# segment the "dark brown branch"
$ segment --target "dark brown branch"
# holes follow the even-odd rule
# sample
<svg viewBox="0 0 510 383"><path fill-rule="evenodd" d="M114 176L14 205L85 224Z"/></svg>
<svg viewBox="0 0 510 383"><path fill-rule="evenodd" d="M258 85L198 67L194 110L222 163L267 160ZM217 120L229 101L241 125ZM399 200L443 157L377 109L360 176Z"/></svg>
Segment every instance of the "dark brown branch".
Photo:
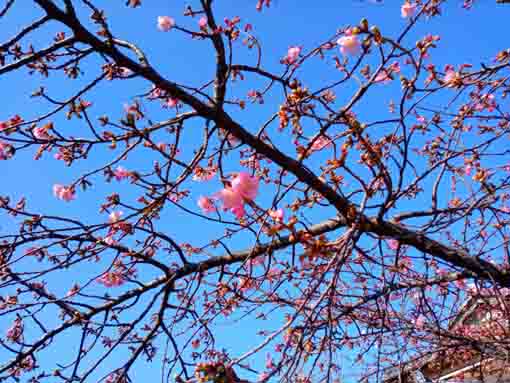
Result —
<svg viewBox="0 0 510 383"><path fill-rule="evenodd" d="M316 191L332 204L343 217L349 217L348 224L359 223L361 230L396 239L403 244L410 245L423 252L439 258L455 266L477 274L482 278L490 280L503 286L510 286L510 280L506 271L502 271L488 262L471 256L461 249L454 249L440 243L420 233L409 230L400 225L368 218L358 213L346 198L342 197L331 187L321 180L303 164L264 142L253 135L236 122L232 120L228 114L205 104L179 87L174 83L165 79L151 67L142 67L113 47L97 38L91 33L75 18L65 13L48 0L33 0L38 4L53 18L65 24L74 31L77 40L90 45L100 52L108 55L120 65L125 67L140 75L196 110L198 114L207 119L215 121L218 126L224 129L259 153L294 175L297 179Z"/></svg>
<svg viewBox="0 0 510 383"><path fill-rule="evenodd" d="M24 36L38 28L47 22L50 18L46 15L33 23L27 27L22 29L18 34L0 46L0 51L5 50L9 47L17 42L23 38Z"/></svg>
<svg viewBox="0 0 510 383"><path fill-rule="evenodd" d="M276 81L286 86L288 85L288 81L285 80L281 77L279 77L268 72L262 69L257 67L253 67L248 65L237 64L231 66L231 69L235 71L240 71L256 73L271 80Z"/></svg>
<svg viewBox="0 0 510 383"><path fill-rule="evenodd" d="M70 45L77 41L73 36L64 40L58 42L48 47L28 56L27 56L20 60L4 66L0 68L0 75L11 71L17 69L38 59L63 47L69 46Z"/></svg>

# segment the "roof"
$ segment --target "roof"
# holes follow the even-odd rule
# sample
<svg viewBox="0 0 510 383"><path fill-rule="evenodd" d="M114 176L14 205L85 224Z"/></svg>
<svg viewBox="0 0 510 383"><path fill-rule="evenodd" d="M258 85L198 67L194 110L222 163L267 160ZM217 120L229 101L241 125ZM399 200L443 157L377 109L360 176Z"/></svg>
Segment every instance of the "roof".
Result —
<svg viewBox="0 0 510 383"><path fill-rule="evenodd" d="M430 372L426 371L426 367L432 362L437 359L437 355L432 355L428 354L404 363L398 366L393 366L386 369L383 374L383 382L390 382L395 381L405 383L410 382L423 383L431 380ZM471 297L462 304L456 316L452 319L448 325L448 329L452 330L466 322L472 315L480 304L497 302L497 296L486 296L484 297L478 296L476 297ZM458 370L459 366L440 372L449 374ZM459 368L474 367L476 363L471 365L468 363ZM415 376L418 372L422 376Z"/></svg>

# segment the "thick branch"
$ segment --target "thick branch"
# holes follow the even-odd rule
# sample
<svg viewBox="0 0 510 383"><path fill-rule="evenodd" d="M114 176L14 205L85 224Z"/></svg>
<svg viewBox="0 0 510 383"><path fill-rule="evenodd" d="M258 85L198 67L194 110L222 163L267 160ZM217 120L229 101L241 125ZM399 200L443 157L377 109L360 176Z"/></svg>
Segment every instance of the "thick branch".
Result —
<svg viewBox="0 0 510 383"><path fill-rule="evenodd" d="M72 44L76 41L72 36L70 38L63 40L52 45L35 53L25 57L20 60L4 66L0 68L0 75L11 71L17 69L38 59L63 47L68 46Z"/></svg>
<svg viewBox="0 0 510 383"><path fill-rule="evenodd" d="M99 52L108 55L119 65L131 70L196 110L199 115L209 120L215 121L218 126L224 129L237 138L284 169L290 172L299 180L317 192L333 205L349 224L360 223L361 230L396 239L403 244L410 245L423 252L439 258L456 267L470 271L485 279L488 279L503 286L510 286L510 282L507 271L502 271L487 261L471 256L461 249L453 249L434 240L421 233L409 230L402 226L381 220L371 219L355 211L347 199L343 197L300 162L286 155L253 135L236 122L232 120L228 114L204 103L188 93L174 83L164 78L153 67L143 67L122 53L114 47L98 39L81 24L77 18L62 11L49 0L33 0L47 12L49 16L63 23L73 30L77 40L90 45Z"/></svg>
<svg viewBox="0 0 510 383"><path fill-rule="evenodd" d="M226 255L211 258L199 263L189 263L172 273L153 280L149 283L139 288L131 290L101 306L95 308L86 313L82 313L76 312L74 317L56 328L48 332L24 352L20 352L15 358L0 368L0 373L4 372L16 365L29 355L35 352L49 340L56 336L68 328L78 325L89 320L96 315L109 310L127 301L165 284L172 284L178 280L198 272L205 272L215 268L245 261L251 257L256 257L265 253L284 248L290 245L298 242L298 238L286 236L280 239L264 245L257 246L251 249ZM345 225L345 221L341 219L331 219L313 226L309 229L309 233L313 235L319 235L335 229Z"/></svg>

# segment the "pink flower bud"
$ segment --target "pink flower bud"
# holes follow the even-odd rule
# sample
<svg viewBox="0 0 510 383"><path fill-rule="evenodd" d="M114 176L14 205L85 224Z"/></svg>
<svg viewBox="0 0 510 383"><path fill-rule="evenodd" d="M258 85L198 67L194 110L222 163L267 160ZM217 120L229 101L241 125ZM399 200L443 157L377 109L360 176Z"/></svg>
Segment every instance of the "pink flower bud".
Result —
<svg viewBox="0 0 510 383"><path fill-rule="evenodd" d="M346 35L342 37L337 40L337 44L339 45L341 53L344 55L352 54L351 55L357 54L361 46L359 41L356 35L349 34L351 35Z"/></svg>
<svg viewBox="0 0 510 383"><path fill-rule="evenodd" d="M197 205L201 208L204 213L211 213L215 211L216 210L213 201L209 198L201 196L198 200Z"/></svg>
<svg viewBox="0 0 510 383"><path fill-rule="evenodd" d="M403 18L409 18L413 16L415 14L417 6L416 3L410 3L407 1L402 5L401 10L401 14Z"/></svg>
<svg viewBox="0 0 510 383"><path fill-rule="evenodd" d="M175 25L175 20L172 18L168 16L159 16L157 20L157 23L159 30L166 32L170 31Z"/></svg>
<svg viewBox="0 0 510 383"><path fill-rule="evenodd" d="M67 201L68 202L74 199L75 198L75 194L74 190L70 187L67 187L60 184L55 184L53 187L53 192L55 196L56 197L61 200Z"/></svg>
<svg viewBox="0 0 510 383"><path fill-rule="evenodd" d="M295 63L298 59L301 52L302 48L297 46L293 46L288 49L287 55L284 59L283 62L290 65L291 64Z"/></svg>

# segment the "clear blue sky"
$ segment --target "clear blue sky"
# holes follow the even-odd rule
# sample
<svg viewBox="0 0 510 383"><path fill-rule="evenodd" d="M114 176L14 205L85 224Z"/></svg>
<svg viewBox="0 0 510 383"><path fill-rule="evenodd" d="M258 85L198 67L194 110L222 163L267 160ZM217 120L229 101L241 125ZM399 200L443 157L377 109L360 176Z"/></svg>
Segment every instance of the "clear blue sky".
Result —
<svg viewBox="0 0 510 383"><path fill-rule="evenodd" d="M335 33L338 28L357 23L364 17L372 24L378 25L384 34L396 36L407 22L400 17L401 1L390 1L380 4L369 1L329 0L319 1L291 0L275 0L273 6L261 13L255 11L255 0L216 0L216 18L240 16L244 22L250 22L263 47L262 66L267 70L279 72L283 68L279 61L290 45L302 45L305 52ZM161 33L155 28L158 15L169 15L175 18L178 24L192 25L189 19L182 16L184 1L154 1L144 0L142 8L132 9L122 6L124 1L102 1L97 4L104 8L114 34L118 37L138 44L147 54L151 63L163 74L173 81L190 85L198 85L210 79L214 69L214 53L207 41L191 41L178 32ZM100 153L90 161L79 162L70 169L47 155L40 161L33 162L34 149L18 153L14 160L0 162L0 167L4 182L0 193L16 200L24 195L29 209L82 218L89 223L107 219L98 213L99 202L106 194L118 189L119 184L106 185L99 176L94 187L89 193L79 191L77 201L68 204L56 200L52 194L52 184L57 183L69 183L83 172L109 159L110 153ZM432 51L434 64L453 64L470 63L474 65L491 60L498 51L508 47L508 20L510 7L497 6L494 0L479 0L472 11L462 10L462 0L451 0L444 8L444 16L430 21L420 23L406 42L410 44L427 33L437 34L442 37L438 48ZM46 86L53 96L63 99L70 95L68 83L59 78L44 79L37 74L29 76L24 68L16 73L0 77L0 86L3 91L3 104L0 113L0 121L20 113L27 121L48 110L48 104L28 98L29 94L40 86ZM89 112L95 117L106 114L116 118L120 117L124 104L132 101L131 96L146 91L148 84L135 80L114 85L107 83L85 97L94 104ZM220 225L205 224L189 218L175 210L170 210L163 215L160 227L168 227L169 232L182 243L188 241L196 245L203 244L224 230ZM230 321L221 322L216 328L217 340L234 356L263 338L255 335L259 324L250 320L243 320L232 325ZM0 36L2 41L14 34L25 23L40 16L40 12L29 0L17 3L12 12L0 25ZM272 102L280 99L268 97L264 106L250 108L245 112L232 111L249 131L255 132L260 122L277 109ZM354 110L367 120L380 118L378 114L387 109L387 104L380 100L398 96L398 83L394 88L370 94L364 110ZM332 78L334 74L334 62L327 63L332 69L324 71L324 65L312 62L301 70L307 85L312 87ZM46 353L43 358L70 359L68 353L75 343L73 337L64 337L51 349L54 354ZM149 381L158 377L158 363L139 366L136 370L135 381ZM67 291L80 274L63 274L51 282L58 294ZM128 168L150 167L152 160L139 153L128 158L124 165ZM47 45L55 31L61 30L54 25L34 39L34 45L39 48ZM79 136L82 129L76 121L68 122L61 117L54 121L65 130ZM2 215L0 219L0 234L15 231L12 218ZM193 188L194 196L212 193L220 187L218 183ZM254 64L254 55L241 50L236 63ZM154 110L150 117L155 121L168 118L168 112ZM236 85L238 95L246 94L251 85ZM135 194L124 182L122 193L130 199ZM291 146L282 141L282 149L294 154ZM338 98L349 97L353 88L349 87ZM247 247L239 240L231 243L239 248ZM264 353L254 361L254 366L262 362ZM98 68L92 68L88 78L98 73ZM194 209L194 197L185 204ZM50 328L58 321L47 318ZM190 148L194 137L188 137ZM148 280L151 276L143 275L141 279ZM92 264L87 276L95 269ZM0 350L0 360L6 360ZM0 321L3 329L7 323ZM197 242L197 231L201 235Z"/></svg>

